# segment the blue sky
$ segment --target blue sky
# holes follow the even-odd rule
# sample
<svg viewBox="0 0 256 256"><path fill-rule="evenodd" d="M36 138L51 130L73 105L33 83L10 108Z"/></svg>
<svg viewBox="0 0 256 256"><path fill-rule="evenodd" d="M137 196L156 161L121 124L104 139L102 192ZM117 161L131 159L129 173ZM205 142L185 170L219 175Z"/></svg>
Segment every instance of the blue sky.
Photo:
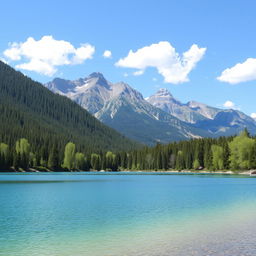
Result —
<svg viewBox="0 0 256 256"><path fill-rule="evenodd" d="M51 80L55 77L62 77L68 79L74 79L86 76L92 72L97 71L102 72L108 80L113 82L124 81L140 91L146 97L152 94L159 88L168 88L174 96L183 102L194 100L214 106L222 106L226 101L226 106L237 108L250 115L256 112L255 96L256 92L256 36L255 32L256 22L255 15L256 1L239 0L213 1L208 0L194 1L189 0L165 1L161 0L153 1L112 1L81 1L77 0L69 1L28 1L1 1L0 29L1 27L0 57L32 78L43 83ZM46 54L52 51L58 53L53 60ZM105 50L111 51L111 57L107 58L102 56ZM48 46L53 48L44 54ZM185 51L188 58L182 57ZM134 72L143 73L135 76ZM30 50L30 44L35 48ZM134 51L129 55L130 50Z"/></svg>

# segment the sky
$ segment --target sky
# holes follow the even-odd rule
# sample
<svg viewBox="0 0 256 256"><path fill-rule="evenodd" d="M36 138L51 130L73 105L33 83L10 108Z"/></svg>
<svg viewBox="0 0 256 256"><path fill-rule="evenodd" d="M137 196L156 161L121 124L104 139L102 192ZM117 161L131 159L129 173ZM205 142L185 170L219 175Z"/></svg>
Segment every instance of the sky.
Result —
<svg viewBox="0 0 256 256"><path fill-rule="evenodd" d="M165 0L142 0L138 1L128 0L89 1L83 0L63 1L55 0L33 1L27 0L21 1L15 0L9 1L3 0L1 4L0 27L1 34L0 41L0 59L37 81L45 83L56 77L72 80L87 76L93 72L101 72L111 82L124 81L142 93L144 97L150 96L160 88L167 88L175 97L184 103L193 100L217 107L238 109L256 118L256 35L255 31L256 23L255 15L256 1L252 0Z"/></svg>

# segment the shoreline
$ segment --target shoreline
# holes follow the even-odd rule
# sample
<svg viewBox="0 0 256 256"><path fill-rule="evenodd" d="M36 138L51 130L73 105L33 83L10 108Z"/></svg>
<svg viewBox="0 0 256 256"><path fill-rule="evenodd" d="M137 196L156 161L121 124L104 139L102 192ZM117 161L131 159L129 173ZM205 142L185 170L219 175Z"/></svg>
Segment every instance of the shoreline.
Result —
<svg viewBox="0 0 256 256"><path fill-rule="evenodd" d="M149 173L158 173L183 174L219 174L238 175L255 175L251 173L256 171L254 170L247 170L241 171L243 170L237 171L230 171L232 170L223 171L219 170L219 171L199 170L180 170L182 171L176 170L155 170L146 170L148 171L142 170L126 170L118 172L130 172Z"/></svg>
<svg viewBox="0 0 256 256"><path fill-rule="evenodd" d="M79 173L81 172L91 174L105 174L103 173L110 174L121 174L134 173L139 174L137 173L146 174L152 173L157 174L157 173L162 174L204 174L215 175L213 174L220 175L220 174L227 175L243 175L256 176L256 170L242 170L238 171L224 170L215 171L205 170L129 170L111 171L99 170L101 171L92 170L88 171L76 170L69 171L61 170L56 171L50 170L43 170L31 168L32 169L26 170L8 170L4 171L0 170L0 174L9 173L62 173Z"/></svg>

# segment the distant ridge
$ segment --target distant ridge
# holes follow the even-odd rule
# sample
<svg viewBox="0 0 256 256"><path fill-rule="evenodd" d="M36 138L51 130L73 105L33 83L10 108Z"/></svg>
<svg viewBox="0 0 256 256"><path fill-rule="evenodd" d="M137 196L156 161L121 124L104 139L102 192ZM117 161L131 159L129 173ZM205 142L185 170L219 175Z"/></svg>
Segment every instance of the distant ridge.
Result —
<svg viewBox="0 0 256 256"><path fill-rule="evenodd" d="M222 109L209 106L205 104L194 101L189 101L188 103L184 104L174 98L167 89L160 89L153 95L146 100L153 105L182 120L190 124L194 127L205 130L208 134L209 137L227 136L236 134L240 133L243 129L247 128L252 134L256 134L256 124L255 120L240 111L231 109Z"/></svg>
<svg viewBox="0 0 256 256"><path fill-rule="evenodd" d="M68 97L83 107L100 120L132 139L151 145L158 143L167 143L171 141L184 140L191 138L208 137L214 137L237 134L246 127L251 133L256 134L256 122L251 118L240 112L235 110L231 111L212 107L205 104L193 101L184 104L174 98L172 94L166 89L160 89L153 95L146 99L136 90L126 83L122 82L114 83L109 82L100 72L94 72L87 77L78 79L73 81L62 79L56 79L44 85L49 89L55 92ZM229 122L226 122L224 116L228 117Z"/></svg>

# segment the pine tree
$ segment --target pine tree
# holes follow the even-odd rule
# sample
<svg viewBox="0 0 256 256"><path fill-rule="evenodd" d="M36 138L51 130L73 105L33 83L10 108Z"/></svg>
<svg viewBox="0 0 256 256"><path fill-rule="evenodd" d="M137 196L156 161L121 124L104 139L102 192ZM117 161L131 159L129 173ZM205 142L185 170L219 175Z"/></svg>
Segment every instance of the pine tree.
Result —
<svg viewBox="0 0 256 256"><path fill-rule="evenodd" d="M223 146L223 165L224 169L228 170L230 167L230 150L227 142L225 138L225 140Z"/></svg>
<svg viewBox="0 0 256 256"><path fill-rule="evenodd" d="M59 153L56 145L54 144L49 154L48 162L48 166L50 169L57 170L59 166Z"/></svg>
<svg viewBox="0 0 256 256"><path fill-rule="evenodd" d="M249 159L249 168L252 169L256 169L256 142L254 139L254 143L250 152Z"/></svg>
<svg viewBox="0 0 256 256"><path fill-rule="evenodd" d="M184 156L182 151L178 151L177 157L176 160L176 169L180 170L184 169Z"/></svg>

